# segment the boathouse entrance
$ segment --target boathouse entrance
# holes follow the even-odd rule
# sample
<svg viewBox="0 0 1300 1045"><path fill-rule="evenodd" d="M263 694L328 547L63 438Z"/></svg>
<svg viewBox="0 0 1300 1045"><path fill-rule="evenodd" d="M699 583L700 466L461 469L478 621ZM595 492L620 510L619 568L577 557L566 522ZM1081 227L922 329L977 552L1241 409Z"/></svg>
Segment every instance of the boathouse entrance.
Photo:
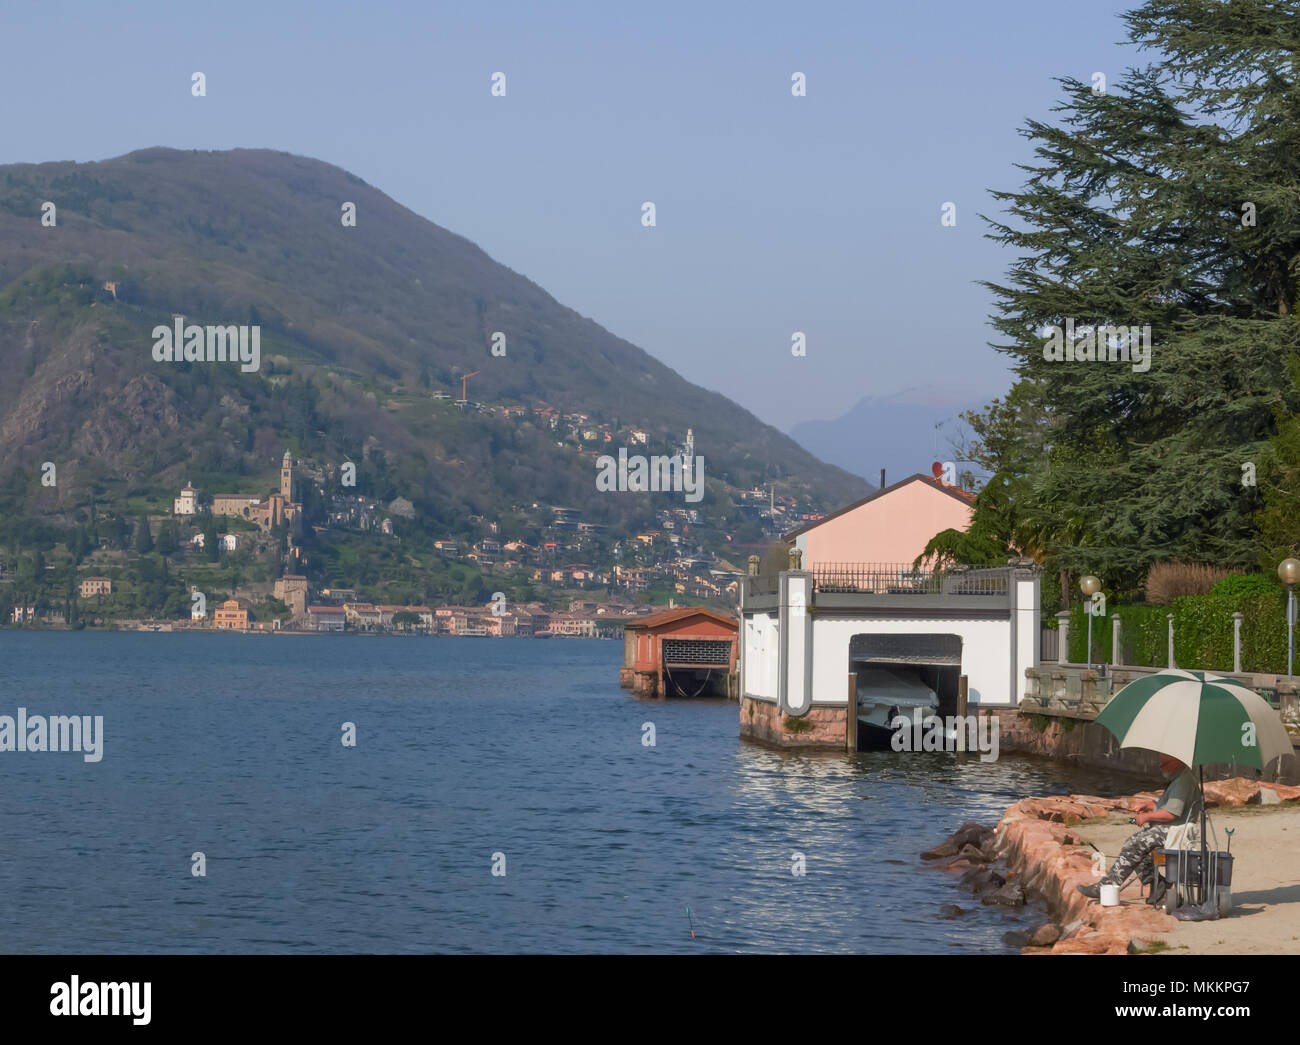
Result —
<svg viewBox="0 0 1300 1045"><path fill-rule="evenodd" d="M869 700L878 689L884 711L858 719L857 746L859 750L888 747L890 735L882 726L890 721L893 706L906 717L911 714L910 708L900 703L910 699L924 700L927 689L938 698L938 708L931 710L920 704L923 715L935 714L942 717L957 714L958 688L962 659L962 637L956 634L914 633L852 635L849 645L849 671L856 679L856 698Z"/></svg>

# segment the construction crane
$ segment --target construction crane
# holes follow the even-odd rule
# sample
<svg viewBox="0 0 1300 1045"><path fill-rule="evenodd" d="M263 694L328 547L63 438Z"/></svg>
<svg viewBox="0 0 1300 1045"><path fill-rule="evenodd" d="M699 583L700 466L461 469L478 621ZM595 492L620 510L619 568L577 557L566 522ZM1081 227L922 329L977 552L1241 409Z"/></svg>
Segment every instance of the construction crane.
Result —
<svg viewBox="0 0 1300 1045"><path fill-rule="evenodd" d="M467 391L467 383L470 378L479 374L480 372L476 371L462 375L462 398L460 401L461 404L468 404Z"/></svg>

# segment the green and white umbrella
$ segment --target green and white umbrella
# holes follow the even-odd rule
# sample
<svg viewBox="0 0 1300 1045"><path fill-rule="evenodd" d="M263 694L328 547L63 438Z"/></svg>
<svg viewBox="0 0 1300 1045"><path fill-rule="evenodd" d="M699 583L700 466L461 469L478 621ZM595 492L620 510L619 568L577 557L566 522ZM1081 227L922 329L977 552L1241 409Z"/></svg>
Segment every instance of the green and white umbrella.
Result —
<svg viewBox="0 0 1300 1045"><path fill-rule="evenodd" d="M1254 691L1233 680L1205 672L1168 669L1133 681L1113 696L1096 720L1116 736L1122 748L1144 748L1172 756L1190 767L1222 762L1262 769L1275 758L1294 754L1291 741L1276 711ZM1208 856L1206 832L1206 803L1202 798L1200 820L1201 855L1197 902L1204 901Z"/></svg>
<svg viewBox="0 0 1300 1045"><path fill-rule="evenodd" d="M1225 763L1262 769L1275 758L1293 754L1292 743L1276 711L1256 692L1231 679L1209 673L1169 669L1130 682L1110 699L1096 721L1117 737L1121 748L1139 747L1170 755L1190 766Z"/></svg>

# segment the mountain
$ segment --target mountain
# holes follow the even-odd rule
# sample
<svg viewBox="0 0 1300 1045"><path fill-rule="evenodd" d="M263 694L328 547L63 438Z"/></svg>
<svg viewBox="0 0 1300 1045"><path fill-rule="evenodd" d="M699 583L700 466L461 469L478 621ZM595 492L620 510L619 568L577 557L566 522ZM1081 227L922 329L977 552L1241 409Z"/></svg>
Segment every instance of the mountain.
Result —
<svg viewBox="0 0 1300 1045"><path fill-rule="evenodd" d="M800 422L791 429L790 436L803 448L823 460L877 484L881 468L886 469L888 483L918 472L930 475L932 462L954 460L954 452L949 439L957 435L957 417L965 409L982 409L984 404L938 405L932 400L949 399L932 389L909 389L889 396L867 396L838 418Z"/></svg>
<svg viewBox="0 0 1300 1045"><path fill-rule="evenodd" d="M449 522L467 513L496 514L521 501L575 506L596 520L632 527L663 505L644 498L597 495L593 450L616 453L620 440L573 448L532 411L540 402L619 434L638 427L650 434L643 452L672 453L691 428L710 483L704 503L723 521L737 520L731 494L776 479L803 504L832 509L867 492L860 479L826 463L720 394L699 388L643 351L574 312L470 242L406 209L350 173L315 160L267 150L183 151L155 148L95 163L61 162L0 166L0 495L64 506L177 488L187 479L210 490L273 480L283 449L316 462L358 461L358 490L409 498L426 517ZM155 327L172 325L174 313L200 325L258 325L262 366L253 373L227 363L155 361ZM522 417L457 410L437 392L460 398L461 375L473 371L468 397L478 403L527 407ZM58 494L38 486L39 470L46 461L58 464ZM340 221L345 203L356 205L355 227ZM505 334L505 356L491 353L495 332ZM41 223L44 204L54 204L54 226Z"/></svg>

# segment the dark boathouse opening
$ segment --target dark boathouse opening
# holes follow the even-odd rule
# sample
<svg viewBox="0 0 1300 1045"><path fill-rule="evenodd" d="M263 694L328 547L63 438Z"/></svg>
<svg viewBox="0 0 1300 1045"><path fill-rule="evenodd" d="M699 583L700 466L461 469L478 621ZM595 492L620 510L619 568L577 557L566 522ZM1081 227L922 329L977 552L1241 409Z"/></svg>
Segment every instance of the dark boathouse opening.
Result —
<svg viewBox="0 0 1300 1045"><path fill-rule="evenodd" d="M857 746L859 750L889 749L892 733L890 723L899 715L910 719L917 709L923 718L930 715L944 717L957 714L961 671L962 639L957 634L867 634L853 636L850 641L849 670L856 678L857 724Z"/></svg>

